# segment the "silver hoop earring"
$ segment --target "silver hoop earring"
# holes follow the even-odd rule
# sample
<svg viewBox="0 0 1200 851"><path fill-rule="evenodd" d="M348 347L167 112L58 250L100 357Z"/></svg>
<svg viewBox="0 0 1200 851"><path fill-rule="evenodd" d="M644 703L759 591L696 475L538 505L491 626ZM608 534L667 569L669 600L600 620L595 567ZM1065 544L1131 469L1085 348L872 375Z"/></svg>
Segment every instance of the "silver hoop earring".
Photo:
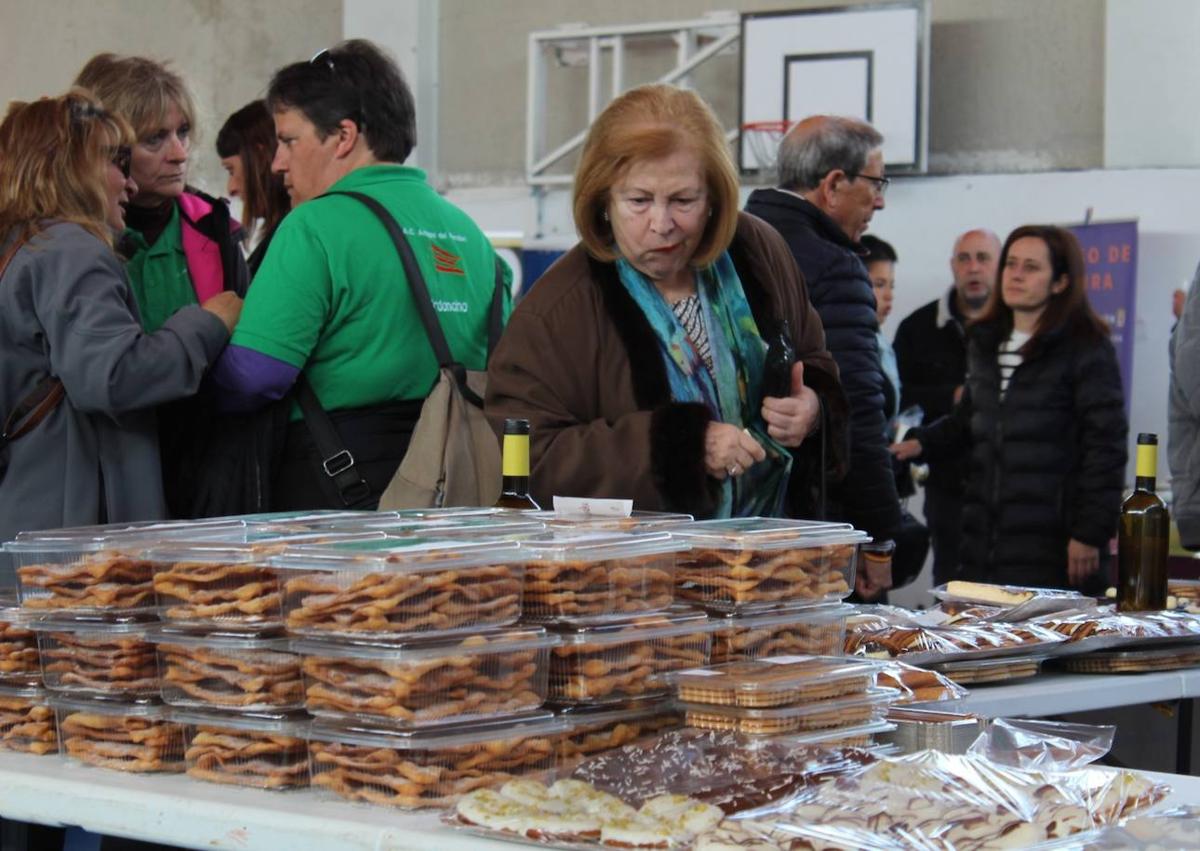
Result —
<svg viewBox="0 0 1200 851"><path fill-rule="evenodd" d="M602 212L602 217L605 222L609 221L609 215L606 209Z"/></svg>

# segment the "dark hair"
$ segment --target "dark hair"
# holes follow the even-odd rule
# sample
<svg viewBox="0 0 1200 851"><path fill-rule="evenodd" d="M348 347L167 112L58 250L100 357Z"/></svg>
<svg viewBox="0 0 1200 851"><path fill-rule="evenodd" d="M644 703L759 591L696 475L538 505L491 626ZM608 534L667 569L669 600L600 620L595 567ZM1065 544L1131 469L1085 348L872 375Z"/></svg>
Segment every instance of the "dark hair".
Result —
<svg viewBox="0 0 1200 851"><path fill-rule="evenodd" d="M355 122L375 157L384 162L405 162L416 144L415 106L413 96L398 66L371 41L354 38L319 53L307 62L294 63L277 71L270 82L266 100L271 112L289 108L298 109L316 128L319 137L323 140L336 130L342 120L349 119Z"/></svg>
<svg viewBox="0 0 1200 851"><path fill-rule="evenodd" d="M887 261L894 263L898 261L898 256L892 245L880 238L870 234L864 234L859 241L862 248L866 249L867 254L861 257L863 264L867 266L874 262Z"/></svg>
<svg viewBox="0 0 1200 851"><path fill-rule="evenodd" d="M1109 327L1095 312L1087 298L1085 266L1082 251L1074 234L1064 228L1048 225L1027 225L1016 228L1007 238L1000 253L996 282L987 306L976 322L997 322L1006 335L1013 328L1013 310L1004 303L1002 296L1002 280L1010 247L1017 241L1024 238L1039 238L1047 247L1050 258L1052 283L1066 275L1067 287L1059 293L1052 293L1031 340L1021 349L1023 354L1031 353L1045 336L1063 330L1077 337L1098 340L1108 338Z"/></svg>
<svg viewBox="0 0 1200 851"><path fill-rule="evenodd" d="M273 173L271 168L276 142L273 118L264 101L256 99L231 115L222 126L216 138L216 150L220 158L238 157L241 161L244 178L243 216L247 237L252 236L255 220L263 219L265 232L270 235L290 208L290 200L281 176Z"/></svg>

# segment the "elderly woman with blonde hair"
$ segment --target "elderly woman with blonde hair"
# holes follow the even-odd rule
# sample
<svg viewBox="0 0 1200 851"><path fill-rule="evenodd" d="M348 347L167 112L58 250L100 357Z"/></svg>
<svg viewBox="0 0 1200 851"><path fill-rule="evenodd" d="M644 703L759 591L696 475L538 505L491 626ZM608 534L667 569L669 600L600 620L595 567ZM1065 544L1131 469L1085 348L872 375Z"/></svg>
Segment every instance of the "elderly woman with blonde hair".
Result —
<svg viewBox="0 0 1200 851"><path fill-rule="evenodd" d="M0 441L0 542L24 530L164 517L165 511L153 406L196 392L206 368L218 357L240 312L240 299L229 292L173 314L155 334L144 333L127 277L112 247L114 234L124 227L125 208L137 188L130 175L132 132L125 120L104 110L89 93L79 91L30 103L13 102L0 126L0 416L5 436Z"/></svg>
<svg viewBox="0 0 1200 851"><path fill-rule="evenodd" d="M573 210L581 242L550 268L515 311L490 363L486 411L497 427L509 416L532 421L531 492L545 505L554 494L632 498L640 509L685 511L703 517L762 515L809 516L819 511L819 486L831 450L841 444L845 403L819 321L789 250L772 228L738 210L738 183L722 128L709 107L695 93L667 85L647 85L613 100L590 129L575 176ZM798 359L778 396L768 395L764 388L765 341L786 319Z"/></svg>

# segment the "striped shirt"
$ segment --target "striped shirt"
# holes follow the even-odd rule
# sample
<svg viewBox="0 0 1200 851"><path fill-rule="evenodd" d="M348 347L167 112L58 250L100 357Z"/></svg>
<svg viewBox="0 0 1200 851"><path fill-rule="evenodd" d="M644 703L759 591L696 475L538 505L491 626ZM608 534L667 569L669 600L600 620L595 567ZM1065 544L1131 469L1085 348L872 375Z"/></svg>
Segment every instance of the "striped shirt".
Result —
<svg viewBox="0 0 1200 851"><path fill-rule="evenodd" d="M1018 352L1031 338L1031 334L1013 330L1008 338L999 345L997 357L1000 373L1000 397L1003 399L1014 371L1023 361L1023 356Z"/></svg>
<svg viewBox="0 0 1200 851"><path fill-rule="evenodd" d="M678 301L672 305L672 310L684 329L689 340L703 361L710 374L713 374L713 363L710 342L706 327L704 323L700 300L698 294L694 294Z"/></svg>

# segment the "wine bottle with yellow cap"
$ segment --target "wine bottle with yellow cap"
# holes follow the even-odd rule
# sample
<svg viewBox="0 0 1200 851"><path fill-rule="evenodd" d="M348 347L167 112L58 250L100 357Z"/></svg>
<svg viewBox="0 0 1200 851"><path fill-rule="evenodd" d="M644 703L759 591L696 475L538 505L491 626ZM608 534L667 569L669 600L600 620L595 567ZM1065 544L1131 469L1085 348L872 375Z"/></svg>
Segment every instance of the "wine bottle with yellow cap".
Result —
<svg viewBox="0 0 1200 851"><path fill-rule="evenodd" d="M1163 500L1156 494L1157 435L1141 433L1137 439L1135 490L1122 502L1118 539L1118 610L1123 611L1162 610L1166 604L1168 580L1167 563L1169 540L1169 512Z"/></svg>
<svg viewBox="0 0 1200 851"><path fill-rule="evenodd" d="M526 419L507 418L505 422L502 449L502 493L494 506L498 508L537 510L541 506L529 495L530 469L530 422Z"/></svg>

